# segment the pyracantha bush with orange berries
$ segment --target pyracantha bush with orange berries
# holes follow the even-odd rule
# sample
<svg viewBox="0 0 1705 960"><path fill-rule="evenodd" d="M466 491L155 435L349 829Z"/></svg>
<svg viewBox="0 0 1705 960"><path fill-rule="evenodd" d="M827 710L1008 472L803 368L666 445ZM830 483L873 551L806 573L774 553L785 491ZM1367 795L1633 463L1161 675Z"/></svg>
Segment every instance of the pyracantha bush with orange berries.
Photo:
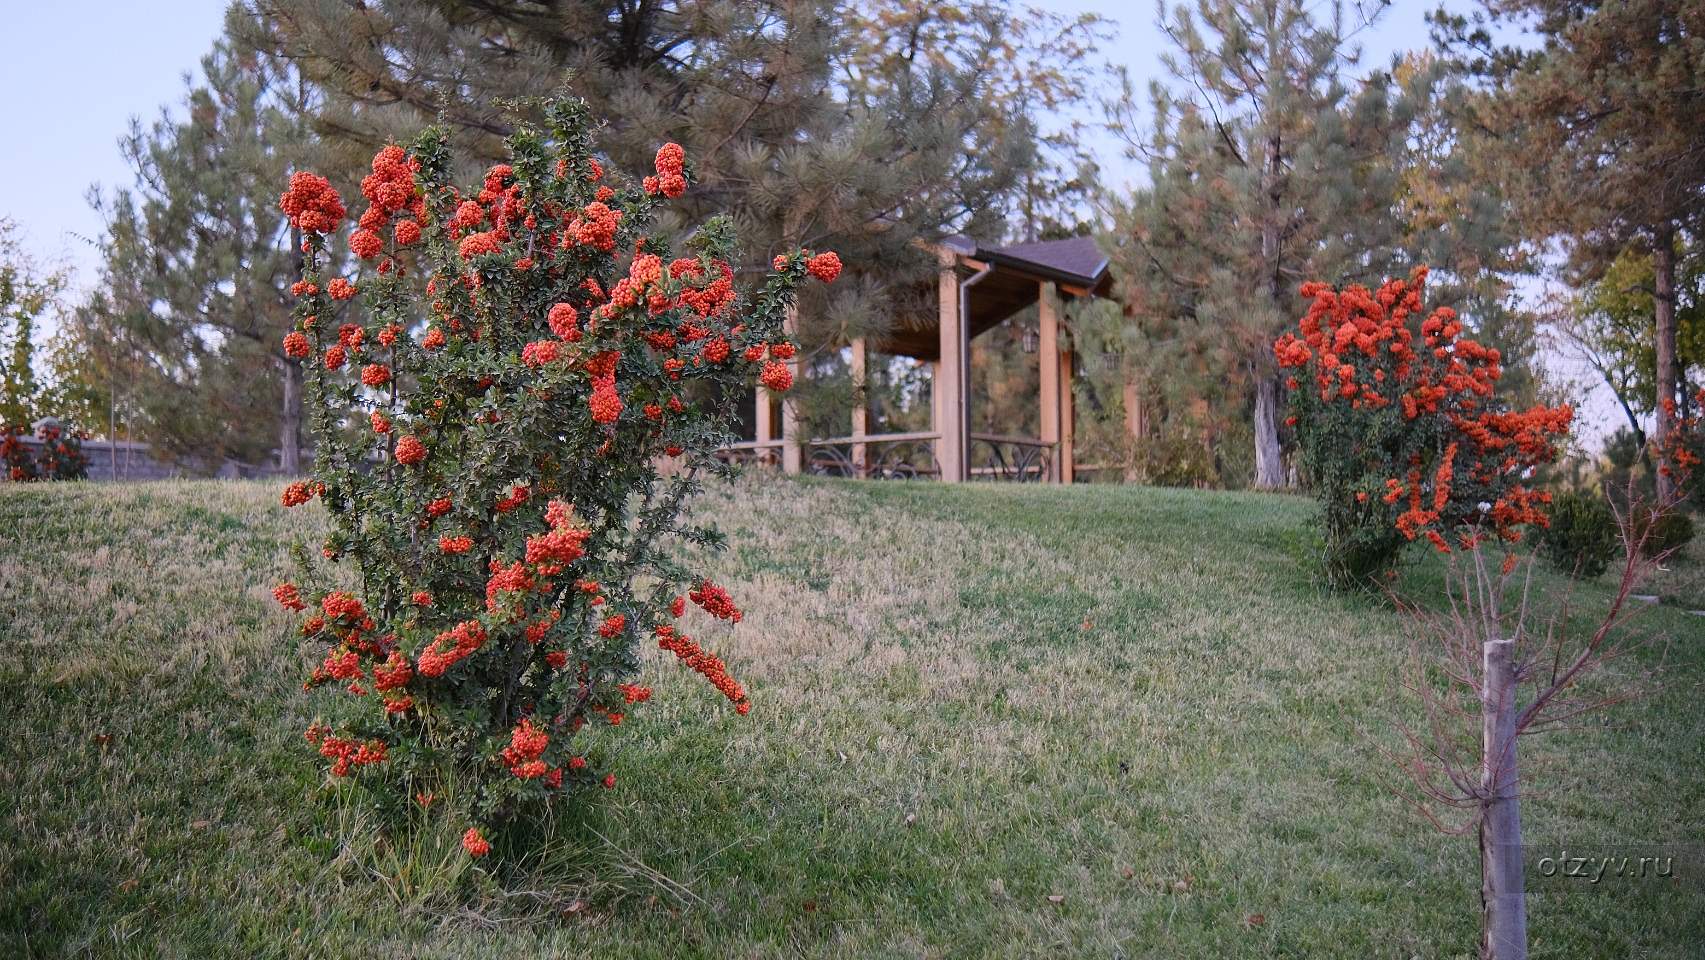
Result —
<svg viewBox="0 0 1705 960"><path fill-rule="evenodd" d="M1673 428L1663 442L1652 442L1652 453L1658 472L1678 485L1677 499L1690 499L1695 508L1705 508L1705 470L1698 469L1705 460L1705 413L1696 412L1690 416L1682 417L1673 398L1665 397L1661 401L1672 419ZM1694 394L1694 411L1705 411L1705 387Z"/></svg>
<svg viewBox="0 0 1705 960"><path fill-rule="evenodd" d="M1555 459L1571 425L1572 411L1567 405L1512 411L1495 390L1501 374L1500 352L1465 336L1461 319L1447 306L1427 311L1423 304L1426 268L1418 268L1408 280L1392 279L1373 292L1357 284L1338 291L1323 283L1304 283L1300 294L1313 300L1295 332L1286 332L1274 345L1279 364L1288 370L1301 472L1320 503L1327 577L1335 586L1371 585L1390 575L1407 545L1421 539L1446 553L1492 540L1508 544L1519 539L1525 526L1545 523L1544 508L1551 496L1534 481L1537 469Z"/></svg>
<svg viewBox="0 0 1705 960"><path fill-rule="evenodd" d="M686 523L680 510L732 436L736 403L758 383L782 392L793 383L783 317L804 278L832 281L841 267L833 254L784 253L748 294L737 289L730 224L720 217L696 229L679 258L650 230L657 208L689 187L693 177L680 146L659 149L655 174L633 183L606 171L592 153L585 105L573 100L547 103L544 128L523 127L508 140L511 157L465 193L450 183L446 133L430 128L410 146L381 149L360 189L367 203L347 241L359 275L328 277L329 251L348 212L329 182L308 172L294 175L281 206L306 237L296 327L285 339L286 353L304 364L315 453L313 477L287 486L284 505L323 501L331 529L317 559L302 552L303 577L276 590L279 603L302 614L301 633L321 660L307 683L344 690L351 706L306 733L335 776L368 780L396 802L430 805L453 777L462 801L433 815L455 818L469 856L489 852L488 831L581 788L613 786L612 744L625 715L652 696L636 679L645 645L655 644L701 675L743 715L751 701L722 660L688 636L695 624L741 617L727 591L682 566L680 545L719 543L716 532ZM342 580L325 568L346 564Z"/></svg>
<svg viewBox="0 0 1705 960"><path fill-rule="evenodd" d="M34 430L24 425L7 425L0 428L0 462L4 463L6 479L17 482L82 479L86 477L89 460L82 447L82 435L75 431L68 431L48 420ZM32 444L24 439L33 435L37 442Z"/></svg>

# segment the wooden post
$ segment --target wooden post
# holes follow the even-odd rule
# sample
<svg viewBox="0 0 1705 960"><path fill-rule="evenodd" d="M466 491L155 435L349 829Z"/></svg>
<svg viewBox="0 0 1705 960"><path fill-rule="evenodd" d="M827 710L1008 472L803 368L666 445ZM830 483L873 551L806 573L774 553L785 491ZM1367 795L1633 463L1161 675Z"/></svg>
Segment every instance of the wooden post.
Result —
<svg viewBox="0 0 1705 960"><path fill-rule="evenodd" d="M1140 455L1147 431L1146 411L1143 405L1143 399L1133 373L1127 371L1127 379L1123 386L1123 399L1125 410L1127 431L1132 441L1132 452ZM1139 479L1136 459L1133 457L1125 472L1126 482L1134 482Z"/></svg>
<svg viewBox="0 0 1705 960"><path fill-rule="evenodd" d="M1074 425L1073 356L1071 350L1062 350L1060 354L1060 436L1059 479L1062 484L1072 484L1075 479L1074 445L1075 433Z"/></svg>
<svg viewBox="0 0 1705 960"><path fill-rule="evenodd" d="M783 472L787 474L798 474L802 472L803 452L797 404L791 390L782 396L782 462ZM798 326L797 306L789 306L784 319L784 331L791 339L795 338ZM793 374L795 391L801 386L802 372L800 356L797 352L792 359L786 361Z"/></svg>
<svg viewBox="0 0 1705 960"><path fill-rule="evenodd" d="M771 392L766 388L760 385L754 388L754 440L760 443L774 439L774 415ZM759 449L759 457L767 459L773 452L768 449Z"/></svg>
<svg viewBox="0 0 1705 960"><path fill-rule="evenodd" d="M1040 417L1039 440L1052 446L1048 480L1058 482L1061 476L1061 463L1063 452L1060 446L1061 437L1060 394L1061 354L1059 347L1059 326L1056 285L1050 281L1040 283L1039 312L1040 327L1039 340Z"/></svg>
<svg viewBox="0 0 1705 960"><path fill-rule="evenodd" d="M938 310L940 359L935 368L934 393L939 402L934 406L935 418L934 429L941 435L936 444L936 457L943 481L953 483L964 481L965 387L963 380L962 334L959 300L960 291L956 259L954 252L943 247L938 278L939 304Z"/></svg>
<svg viewBox="0 0 1705 960"><path fill-rule="evenodd" d="M1483 642L1481 815L1479 834L1482 859L1482 935L1481 956L1487 960L1526 960L1528 953L1525 908L1522 841L1519 801L1520 781L1517 754L1516 664L1512 662L1515 641L1495 639Z"/></svg>
<svg viewBox="0 0 1705 960"><path fill-rule="evenodd" d="M863 440L868 431L868 414L866 384L867 368L866 342L863 336L852 340L850 347L850 371L854 394L854 405L852 413L851 434L854 439L851 450L855 475L862 478L867 474L867 447Z"/></svg>

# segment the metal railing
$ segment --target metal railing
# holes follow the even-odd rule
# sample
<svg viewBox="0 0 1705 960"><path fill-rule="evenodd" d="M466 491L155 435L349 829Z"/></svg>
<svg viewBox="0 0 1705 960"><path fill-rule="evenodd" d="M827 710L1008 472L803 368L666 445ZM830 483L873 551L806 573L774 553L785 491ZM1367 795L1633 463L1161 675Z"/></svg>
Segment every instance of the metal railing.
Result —
<svg viewBox="0 0 1705 960"><path fill-rule="evenodd" d="M920 431L907 433L874 434L816 439L806 442L804 450L804 469L812 475L873 479L915 479L941 476L934 454L934 444L941 438L938 432Z"/></svg>
<svg viewBox="0 0 1705 960"><path fill-rule="evenodd" d="M1053 477L1053 467L1057 444L1031 437L976 433L969 434L970 446L968 453L970 479L977 480L1016 482L1049 482Z"/></svg>
<svg viewBox="0 0 1705 960"><path fill-rule="evenodd" d="M901 479L940 478L941 472L933 451L942 434L933 430L903 433L874 434L812 439L801 444L801 470L809 475L870 479ZM975 433L969 435L971 450L970 479L1000 482L1047 482L1052 479L1057 444L1031 437ZM776 439L761 441L743 441L725 446L718 454L725 462L780 467L787 441Z"/></svg>

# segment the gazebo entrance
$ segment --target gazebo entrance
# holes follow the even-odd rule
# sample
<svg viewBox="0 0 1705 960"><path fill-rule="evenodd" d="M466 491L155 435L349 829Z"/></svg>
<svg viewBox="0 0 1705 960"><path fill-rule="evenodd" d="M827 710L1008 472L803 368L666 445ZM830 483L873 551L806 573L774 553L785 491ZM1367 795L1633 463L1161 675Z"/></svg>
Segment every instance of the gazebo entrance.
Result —
<svg viewBox="0 0 1705 960"><path fill-rule="evenodd" d="M860 338L849 343L851 375L861 397L869 348L926 362L931 369L931 430L906 433L868 433L868 404L860 402L853 410L849 435L819 438L804 438L791 400L781 401L779 421L767 391L759 389L755 404L754 439L730 446L729 457L779 464L784 472L868 478L936 477L945 482L988 480L1073 483L1073 354L1061 345L1063 299L1105 295L1110 287L1107 260L1091 236L987 248L961 236L936 244L938 303L935 326L895 331L873 345ZM1038 341L1040 435L1036 437L970 432L968 416L971 341L1029 305L1038 304L1040 327ZM798 358L792 362L796 379L803 375Z"/></svg>

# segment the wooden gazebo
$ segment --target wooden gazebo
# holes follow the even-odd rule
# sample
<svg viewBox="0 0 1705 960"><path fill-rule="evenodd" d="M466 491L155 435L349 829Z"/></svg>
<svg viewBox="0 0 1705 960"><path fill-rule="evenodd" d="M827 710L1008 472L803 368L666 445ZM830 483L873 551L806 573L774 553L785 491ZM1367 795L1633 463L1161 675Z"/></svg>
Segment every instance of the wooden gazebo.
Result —
<svg viewBox="0 0 1705 960"><path fill-rule="evenodd" d="M776 437L775 416L768 394L760 388L755 406L754 439L729 448L732 456L778 462L786 473L813 472L852 476L937 476L946 483L975 479L1007 479L1070 483L1074 480L1073 442L1072 355L1060 345L1063 298L1105 296L1110 288L1108 262L1092 236L1000 246L983 246L965 237L952 237L932 247L939 265L936 322L898 329L869 346L862 337L850 343L852 378L863 388L868 348L929 363L933 382L931 430L912 433L869 434L867 408L861 403L853 412L851 434L842 437L802 438L792 402L781 403L781 435ZM971 341L1033 303L1039 306L1040 437L971 433L967 413ZM795 359L795 378L803 374Z"/></svg>

